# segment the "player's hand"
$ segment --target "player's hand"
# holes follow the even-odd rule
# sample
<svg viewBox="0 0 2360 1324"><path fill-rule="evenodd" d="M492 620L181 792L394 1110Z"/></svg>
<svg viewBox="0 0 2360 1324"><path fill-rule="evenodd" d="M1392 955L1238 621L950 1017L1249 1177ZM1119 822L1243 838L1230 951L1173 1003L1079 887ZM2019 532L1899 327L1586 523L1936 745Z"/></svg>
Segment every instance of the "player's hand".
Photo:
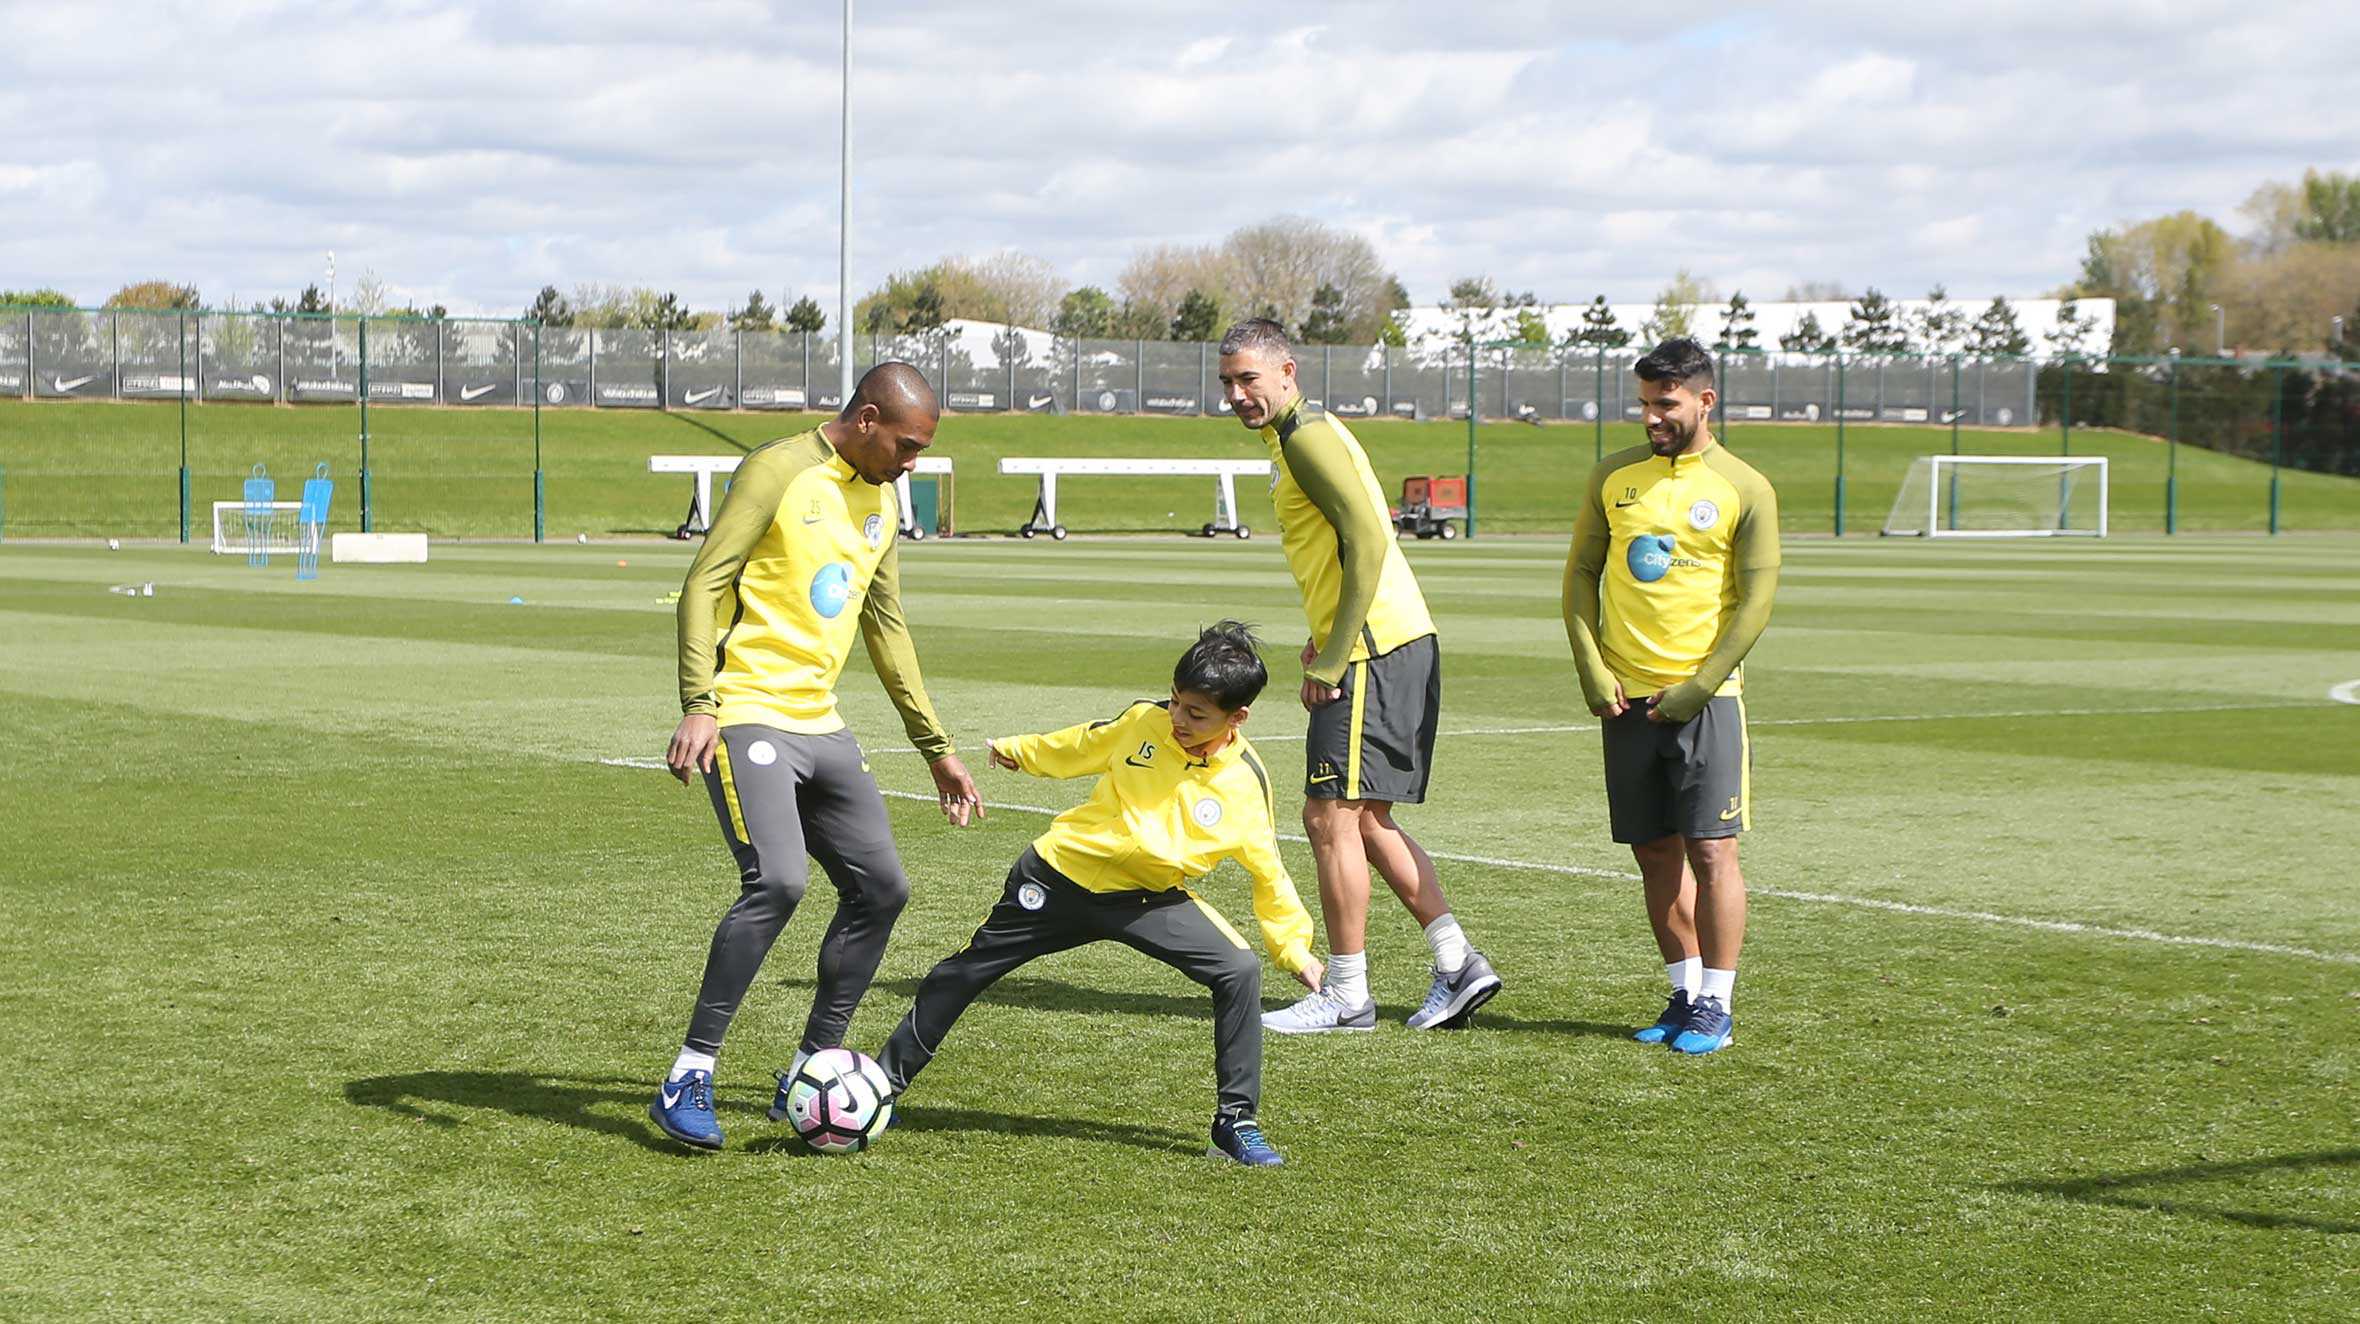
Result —
<svg viewBox="0 0 2360 1324"><path fill-rule="evenodd" d="M931 764L929 770L938 789L938 802L947 819L955 826L964 827L986 816L978 791L963 764L956 756L947 755Z"/></svg>
<svg viewBox="0 0 2360 1324"><path fill-rule="evenodd" d="M1695 717L1703 708L1711 696L1693 681L1685 681L1661 691L1649 700L1648 720L1661 724L1680 724Z"/></svg>
<svg viewBox="0 0 2360 1324"><path fill-rule="evenodd" d="M1343 698L1343 690L1307 675L1302 683L1301 700L1306 710L1311 710Z"/></svg>
<svg viewBox="0 0 2360 1324"><path fill-rule="evenodd" d="M1023 771L1018 761L998 748L997 743L987 742L987 753L990 764L1011 771Z"/></svg>
<svg viewBox="0 0 2360 1324"><path fill-rule="evenodd" d="M1324 964L1315 957L1309 959L1305 966L1294 973L1294 977L1307 988L1316 993L1324 980Z"/></svg>
<svg viewBox="0 0 2360 1324"><path fill-rule="evenodd" d="M1615 683L1611 699L1592 708L1593 714L1605 718L1616 718L1622 716L1630 707L1619 678Z"/></svg>
<svg viewBox="0 0 2360 1324"><path fill-rule="evenodd" d="M715 749L718 742L716 716L706 713L691 713L683 717L672 738L666 754L666 766L683 785L690 784L692 771L698 773L710 772L714 769Z"/></svg>

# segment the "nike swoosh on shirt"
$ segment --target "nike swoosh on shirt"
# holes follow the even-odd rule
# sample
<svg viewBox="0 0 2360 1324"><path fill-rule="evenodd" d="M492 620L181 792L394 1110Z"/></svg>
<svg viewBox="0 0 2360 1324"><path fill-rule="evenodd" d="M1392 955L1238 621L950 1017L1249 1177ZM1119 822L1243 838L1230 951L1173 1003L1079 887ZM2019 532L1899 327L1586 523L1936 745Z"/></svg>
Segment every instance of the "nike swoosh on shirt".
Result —
<svg viewBox="0 0 2360 1324"><path fill-rule="evenodd" d="M473 401L497 389L499 384L486 384L481 386L471 387L463 387L459 393L459 399L463 402Z"/></svg>
<svg viewBox="0 0 2360 1324"><path fill-rule="evenodd" d="M1614 509L1620 509L1639 504L1635 501L1621 501L1614 504Z"/></svg>
<svg viewBox="0 0 2360 1324"><path fill-rule="evenodd" d="M1125 760L1126 765L1138 768L1147 769L1152 769L1152 764L1140 761L1134 756L1128 756Z"/></svg>
<svg viewBox="0 0 2360 1324"><path fill-rule="evenodd" d="M700 404L717 396L723 388L715 387L700 391L686 391L683 398L685 403L692 406Z"/></svg>

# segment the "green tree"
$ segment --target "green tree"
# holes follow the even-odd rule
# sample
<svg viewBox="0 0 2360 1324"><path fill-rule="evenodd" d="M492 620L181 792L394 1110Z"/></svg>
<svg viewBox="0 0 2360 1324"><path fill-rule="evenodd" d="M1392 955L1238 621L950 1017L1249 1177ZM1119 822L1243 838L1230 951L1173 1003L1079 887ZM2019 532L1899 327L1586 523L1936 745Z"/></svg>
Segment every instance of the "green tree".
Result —
<svg viewBox="0 0 2360 1324"><path fill-rule="evenodd" d="M1979 358L2022 356L2030 351L2030 341L2021 326L2015 308L2003 297L1995 296L1991 303L1976 320L1968 332L1967 353Z"/></svg>
<svg viewBox="0 0 2360 1324"><path fill-rule="evenodd" d="M1117 307L1106 291L1096 286L1082 286L1068 292L1062 298L1051 329L1058 337L1068 340L1105 338L1111 335Z"/></svg>
<svg viewBox="0 0 2360 1324"><path fill-rule="evenodd" d="M1631 341L1633 333L1621 327L1603 295L1597 295L1584 312L1580 324L1568 333L1566 344L1570 347L1585 347L1595 349L1611 349L1623 347Z"/></svg>
<svg viewBox="0 0 2360 1324"><path fill-rule="evenodd" d="M1732 294L1729 304L1722 312L1722 325L1713 347L1723 352L1755 352L1760 350L1758 329L1754 326L1756 315L1741 290Z"/></svg>
<svg viewBox="0 0 2360 1324"><path fill-rule="evenodd" d="M2152 353L2166 346L2198 344L2210 321L2210 305L2220 301L2220 288L2237 257L2235 242L2218 224L2190 210L2089 235L2079 279L2065 292L2074 297L2111 297L2117 304L2116 346L2129 353Z"/></svg>
<svg viewBox="0 0 2360 1324"><path fill-rule="evenodd" d="M1837 347L1836 337L1825 329L1814 312L1807 311L1788 333L1780 337L1780 348L1788 352L1822 354L1834 351Z"/></svg>
<svg viewBox="0 0 2360 1324"><path fill-rule="evenodd" d="M2306 169L2300 189L2301 214L2294 227L2297 239L2338 244L2360 243L2360 176Z"/></svg>
<svg viewBox="0 0 2360 1324"><path fill-rule="evenodd" d="M1909 348L1908 334L1892 301L1871 285L1852 306L1841 337L1843 345L1849 349L1866 354L1892 354L1904 352Z"/></svg>
<svg viewBox="0 0 2360 1324"><path fill-rule="evenodd" d="M1916 336L1924 351L1931 354L1948 354L1958 349L1967 332L1966 315L1948 297L1946 287L1938 283L1928 293L1925 306L1915 312L1913 319Z"/></svg>
<svg viewBox="0 0 2360 1324"><path fill-rule="evenodd" d="M912 297L907 310L902 316L899 329L906 334L927 334L941 330L946 320L943 295L939 289L930 281L922 285Z"/></svg>
<svg viewBox="0 0 2360 1324"><path fill-rule="evenodd" d="M196 309L201 306L198 288L192 285L180 285L161 280L151 280L123 285L101 305L107 308L166 310Z"/></svg>
<svg viewBox="0 0 2360 1324"><path fill-rule="evenodd" d="M44 288L17 290L0 290L0 305L11 305L26 307L72 308L76 306L69 296L53 288Z"/></svg>
<svg viewBox="0 0 2360 1324"><path fill-rule="evenodd" d="M1640 338L1651 344L1694 334L1696 313L1700 304L1717 297L1712 288L1683 266L1658 293L1650 319L1640 328Z"/></svg>
<svg viewBox="0 0 2360 1324"><path fill-rule="evenodd" d="M775 329L776 311L758 288L751 291L744 305L727 316L728 324L734 331L767 331Z"/></svg>
<svg viewBox="0 0 2360 1324"><path fill-rule="evenodd" d="M1396 314L1411 308L1411 302L1407 291L1397 277L1388 274L1372 308L1353 318L1347 332L1349 342L1357 344L1375 342L1399 347L1406 344L1406 335Z"/></svg>
<svg viewBox="0 0 2360 1324"><path fill-rule="evenodd" d="M1314 291L1309 310L1298 329L1299 340L1307 343L1322 344L1342 343L1347 330L1341 290L1332 284L1322 284Z"/></svg>
<svg viewBox="0 0 2360 1324"><path fill-rule="evenodd" d="M825 312L812 297L807 295L799 298L786 312L784 322L786 329L805 334L816 334L824 329L826 322Z"/></svg>
<svg viewBox="0 0 2360 1324"><path fill-rule="evenodd" d="M2067 357L2080 356L2088 351L2090 338L2096 329L2095 317L2079 314L2077 299L2066 299L2060 306L2055 327L2046 334L2045 338L2054 354Z"/></svg>
<svg viewBox="0 0 2360 1324"><path fill-rule="evenodd" d="M524 312L524 318L550 328L569 328L575 324L575 311L566 298L553 285L544 285L533 302Z"/></svg>
<svg viewBox="0 0 2360 1324"><path fill-rule="evenodd" d="M1213 340L1219 331L1219 306L1209 293L1192 287L1182 298L1170 326L1171 340L1182 342Z"/></svg>
<svg viewBox="0 0 2360 1324"><path fill-rule="evenodd" d="M1526 344L1548 345L1550 339L1545 315L1535 306L1518 306L1514 313L1510 333L1515 341Z"/></svg>
<svg viewBox="0 0 2360 1324"><path fill-rule="evenodd" d="M1170 321L1159 306L1137 302L1125 302L1115 314L1110 329L1113 338L1133 340L1159 339L1168 333Z"/></svg>

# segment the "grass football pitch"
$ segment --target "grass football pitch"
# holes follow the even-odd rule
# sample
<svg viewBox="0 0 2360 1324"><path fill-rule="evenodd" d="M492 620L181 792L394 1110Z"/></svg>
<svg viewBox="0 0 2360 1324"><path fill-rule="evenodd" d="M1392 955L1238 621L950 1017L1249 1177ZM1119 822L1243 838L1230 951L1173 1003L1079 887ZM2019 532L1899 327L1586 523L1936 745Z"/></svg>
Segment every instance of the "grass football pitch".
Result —
<svg viewBox="0 0 2360 1324"><path fill-rule="evenodd" d="M2360 813L2360 537L1965 546L1792 540L1777 615L1748 670L1757 820L1744 850L1755 899L1730 1051L1696 1060L1630 1043L1663 994L1628 855L1607 838L1595 723L1580 708L1556 611L1561 542L1490 539L1409 549L1441 622L1446 692L1434 800L1399 815L1437 855L1455 908L1508 984L1468 1031L1416 1034L1399 1024L1426 987L1424 942L1390 899L1371 911L1376 1034L1267 1042L1264 1120L1289 1165L1252 1173L1202 1157L1211 1102L1209 1002L1193 984L1125 949L1094 946L1022 969L973 1007L870 1154L818 1159L760 1115L807 1009L824 883L774 949L721 1061L722 1155L691 1155L660 1139L642 1110L679 1040L711 930L736 887L705 798L649 768L674 722L670 609L689 551L666 543L437 547L428 566L327 566L317 583L176 547L0 546L0 1033L11 1048L0 1149L0 1318L114 1319L1049 1318L2350 1318L2360 1311ZM985 539L905 548L907 600L932 694L960 742L1094 718L1162 688L1195 624L1230 614L1263 624L1279 681L1248 723L1294 810L1304 716L1288 692L1301 615L1274 542ZM1087 788L980 769L990 820L955 832L921 799L889 803L915 894L852 1036L873 1051L931 963L961 945L1027 840ZM890 794L929 786L858 656L840 692ZM1246 880L1227 865L1205 890L1252 934ZM1307 849L1285 855L1311 898Z"/></svg>

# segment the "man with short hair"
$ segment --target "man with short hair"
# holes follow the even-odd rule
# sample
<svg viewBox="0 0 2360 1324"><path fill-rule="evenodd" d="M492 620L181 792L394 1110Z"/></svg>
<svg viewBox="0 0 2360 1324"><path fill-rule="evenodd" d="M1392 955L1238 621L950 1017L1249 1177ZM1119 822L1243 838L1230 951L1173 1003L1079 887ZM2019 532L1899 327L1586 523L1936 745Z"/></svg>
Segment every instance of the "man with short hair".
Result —
<svg viewBox="0 0 2360 1324"><path fill-rule="evenodd" d="M1436 629L1389 521L1387 502L1363 448L1341 422L1302 398L1290 343L1276 322L1252 318L1232 326L1219 345L1224 400L1240 422L1265 440L1275 469L1271 492L1286 557L1302 594L1312 636L1302 652L1301 702L1309 712L1304 820L1314 854L1330 954L1323 983L1308 997L1263 1019L1267 1029L1290 1034L1374 1029L1375 1013L1366 970L1365 939L1372 863L1422 926L1435 958L1428 994L1406 1023L1415 1030L1460 1025L1501 987L1501 980L1481 953L1472 949L1439 886L1431 857L1391 818L1394 804L1423 802L1430 773L1441 694Z"/></svg>
<svg viewBox="0 0 2360 1324"><path fill-rule="evenodd" d="M1717 398L1712 357L1692 339L1677 338L1658 345L1635 365L1647 443L1604 457L1588 476L1563 581L1562 610L1585 700L1600 718L1612 836L1631 847L1641 870L1648 913L1672 987L1664 1012L1635 1038L1692 1054L1711 1053L1733 1042L1732 997L1747 911L1736 836L1750 821L1750 761L1740 665L1767 625L1780 569L1776 495L1762 475L1715 443L1708 420Z"/></svg>
<svg viewBox="0 0 2360 1324"><path fill-rule="evenodd" d="M765 956L805 892L809 856L818 858L839 896L820 949L814 997L797 1057L840 1044L852 1014L869 986L908 891L881 797L861 750L836 709L835 683L858 633L911 741L927 759L945 817L961 827L982 813L978 795L925 691L899 600L895 478L910 471L933 439L940 411L934 392L910 364L888 361L866 373L840 416L811 431L761 446L742 461L685 580L677 612L682 719L668 748L666 765L685 784L700 772L741 875L742 893L716 928L684 1045L649 1111L666 1135L696 1148L719 1149L724 1141L712 1103L712 1076L723 1037Z"/></svg>

